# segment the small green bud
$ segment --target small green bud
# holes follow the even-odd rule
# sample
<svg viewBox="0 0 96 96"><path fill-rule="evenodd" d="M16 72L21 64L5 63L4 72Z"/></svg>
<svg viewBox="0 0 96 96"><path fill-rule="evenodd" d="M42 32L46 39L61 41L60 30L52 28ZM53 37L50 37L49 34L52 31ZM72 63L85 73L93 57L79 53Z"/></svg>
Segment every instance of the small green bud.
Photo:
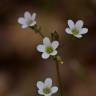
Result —
<svg viewBox="0 0 96 96"><path fill-rule="evenodd" d="M59 40L59 35L56 31L53 33L51 33L51 37L50 37L52 41L57 40Z"/></svg>
<svg viewBox="0 0 96 96"><path fill-rule="evenodd" d="M64 63L61 56L60 55L56 55L55 57L54 55L54 60L57 60L55 61L61 64L65 64Z"/></svg>

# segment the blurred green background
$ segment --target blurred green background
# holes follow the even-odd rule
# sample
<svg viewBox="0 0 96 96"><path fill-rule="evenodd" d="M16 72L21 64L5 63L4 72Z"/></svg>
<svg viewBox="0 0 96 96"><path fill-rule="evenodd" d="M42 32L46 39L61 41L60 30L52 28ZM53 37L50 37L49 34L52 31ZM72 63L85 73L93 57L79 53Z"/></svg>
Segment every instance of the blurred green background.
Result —
<svg viewBox="0 0 96 96"><path fill-rule="evenodd" d="M51 59L47 60L42 60L40 54L36 51L36 47L42 40L42 39L39 35L34 33L32 30L28 29L21 29L21 27L17 22L18 17L23 16L23 15L25 11L36 12L37 14L37 20L38 24L42 26L42 31L45 36L49 36L51 32L54 32L55 30L59 33L61 42L64 46L64 51L60 50L61 54L64 58L64 64L60 66L61 75L63 88L65 96L96 96L96 0L0 0L0 96L37 96L36 93L36 82L39 80L43 80L47 77L51 77L53 80L55 85L57 85L56 74L55 64L54 63ZM87 26L89 30L89 32L80 40L76 39L76 38L66 34L64 30L67 25L67 21L68 19L72 19L72 20L76 21L80 19L84 20L86 28Z"/></svg>

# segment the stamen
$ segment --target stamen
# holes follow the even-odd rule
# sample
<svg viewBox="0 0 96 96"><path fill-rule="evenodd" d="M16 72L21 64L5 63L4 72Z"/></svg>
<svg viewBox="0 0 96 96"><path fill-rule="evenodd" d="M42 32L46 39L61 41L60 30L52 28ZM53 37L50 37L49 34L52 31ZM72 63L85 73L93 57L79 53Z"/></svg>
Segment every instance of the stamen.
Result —
<svg viewBox="0 0 96 96"><path fill-rule="evenodd" d="M49 94L50 92L50 88L44 88L43 91L45 94Z"/></svg>
<svg viewBox="0 0 96 96"><path fill-rule="evenodd" d="M78 35L79 31L78 29L74 28L72 31L73 35Z"/></svg>
<svg viewBox="0 0 96 96"><path fill-rule="evenodd" d="M52 53L53 52L53 48L51 47L47 47L46 50L47 53Z"/></svg>

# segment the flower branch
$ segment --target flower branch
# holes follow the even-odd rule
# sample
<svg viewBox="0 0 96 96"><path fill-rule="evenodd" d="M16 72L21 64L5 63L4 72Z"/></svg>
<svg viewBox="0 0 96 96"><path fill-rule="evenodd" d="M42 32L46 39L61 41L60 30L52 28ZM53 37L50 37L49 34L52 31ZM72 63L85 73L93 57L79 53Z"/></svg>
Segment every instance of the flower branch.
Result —
<svg viewBox="0 0 96 96"><path fill-rule="evenodd" d="M41 53L42 55L41 54L42 59L46 60L47 59L51 56L53 59L56 65L57 80L58 82L59 88L56 86L52 87L52 80L51 78L47 78L44 82L44 84L42 81L38 81L37 84L38 90L38 94L46 96L51 96L56 93L57 93L58 90L58 96L64 96L63 93L61 80L60 71L59 64L63 64L64 63L61 56L58 53L58 47L62 47L59 42L59 36L57 32L56 31L52 33L51 33L50 37L47 37L42 34L41 27L38 26L36 20L36 13L30 14L31 13L27 11L27 12L24 13L24 17L22 17L18 18L18 23L22 25L20 26L24 29L25 28L32 28L30 29L34 30L34 32L39 34L43 39L42 41L43 41L42 43L37 46L37 51ZM68 34L70 34L77 38L79 38L79 39L83 37L83 34L85 34L89 31L88 30L87 28L83 28L83 26L84 22L82 20L78 20L76 23L76 25L72 20L68 20L68 26L70 26L66 28L65 31Z"/></svg>

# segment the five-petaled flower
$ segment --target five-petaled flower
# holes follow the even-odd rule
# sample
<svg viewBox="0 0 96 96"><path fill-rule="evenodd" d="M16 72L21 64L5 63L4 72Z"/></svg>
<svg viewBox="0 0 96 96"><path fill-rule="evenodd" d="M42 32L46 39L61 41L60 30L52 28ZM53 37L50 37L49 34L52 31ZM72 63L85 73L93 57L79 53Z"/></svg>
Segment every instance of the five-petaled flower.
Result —
<svg viewBox="0 0 96 96"><path fill-rule="evenodd" d="M27 11L24 13L24 17L19 17L18 19L18 23L22 25L22 28L32 27L36 25L36 19L35 21L36 17L36 13L33 13L31 16L31 13Z"/></svg>
<svg viewBox="0 0 96 96"><path fill-rule="evenodd" d="M68 20L68 24L69 28L67 28L66 27L65 32L74 36L78 38L81 38L84 33L85 35L88 31L88 28L83 28L83 26L84 22L82 20L78 20L76 23L76 25L72 20Z"/></svg>
<svg viewBox="0 0 96 96"><path fill-rule="evenodd" d="M37 50L40 52L42 52L42 57L43 59L47 59L51 56L49 55L54 56L57 54L57 49L56 51L57 47L58 49L59 43L58 41L52 41L52 43L48 37L45 37L43 40L43 44L41 44L37 46Z"/></svg>
<svg viewBox="0 0 96 96"><path fill-rule="evenodd" d="M53 86L52 88L52 79L51 78L47 78L44 82L40 81L37 82L38 94L45 96L51 96L57 92L58 91L58 87L57 86Z"/></svg>

